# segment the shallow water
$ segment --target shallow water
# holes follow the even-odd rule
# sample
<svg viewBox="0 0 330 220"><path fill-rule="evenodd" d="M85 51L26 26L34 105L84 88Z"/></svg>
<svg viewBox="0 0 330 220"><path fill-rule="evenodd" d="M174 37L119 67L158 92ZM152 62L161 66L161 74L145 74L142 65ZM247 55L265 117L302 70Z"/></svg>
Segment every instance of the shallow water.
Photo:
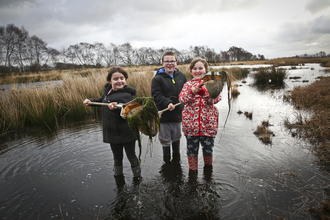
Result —
<svg viewBox="0 0 330 220"><path fill-rule="evenodd" d="M283 89L260 90L248 85L252 83L251 77L246 79L247 83L238 82L240 95L231 102L231 110L225 127L223 127L228 111L227 90L223 89L223 99L217 106L220 112L220 123L218 135L215 140L213 172L204 172L202 154L200 150L197 182L190 180L188 173L188 164L185 152L185 137L181 138L181 163L163 164L161 147L156 137L153 140L153 144L149 145L147 137L143 136L142 163L142 178L139 182L133 180L128 160L124 157L124 179L115 179L112 172L113 162L112 155L109 145L102 142L102 126L97 120L82 124L70 124L56 132L33 132L0 145L0 189L0 219L151 219L273 219L279 216L288 219L307 219L312 218L306 210L324 200L322 188L329 183L329 177L322 174L315 162L315 157L311 151L309 143L292 137L283 126L285 118L293 119L297 110L282 100L285 91L299 85L306 85L313 82L318 75L326 75L317 64L307 64L304 69L289 70L289 76L298 75L303 77L298 80L286 79L287 88ZM276 135L272 138L272 144L264 145L253 133L264 119L272 124L269 129ZM237 114L239 110L254 113L251 120L243 114ZM309 80L305 84L301 80Z"/></svg>

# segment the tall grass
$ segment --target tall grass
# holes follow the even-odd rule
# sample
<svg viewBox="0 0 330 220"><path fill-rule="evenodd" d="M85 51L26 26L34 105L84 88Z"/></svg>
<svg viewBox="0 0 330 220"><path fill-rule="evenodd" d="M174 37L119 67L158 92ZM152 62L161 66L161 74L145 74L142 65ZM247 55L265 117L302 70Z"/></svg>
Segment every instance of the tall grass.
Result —
<svg viewBox="0 0 330 220"><path fill-rule="evenodd" d="M127 81L127 85L137 90L136 96L139 97L150 97L151 95L151 82L154 75L154 72L152 71L148 71L144 73L131 73Z"/></svg>
<svg viewBox="0 0 330 220"><path fill-rule="evenodd" d="M14 89L0 97L0 133L2 134L9 131L23 128L27 125L49 125L58 122L64 118L79 118L83 117L87 114L93 113L95 108L86 108L82 103L85 98L99 98L103 93L105 83L106 85L107 69L101 70L92 70L87 74L75 74L67 73L62 76L62 82L54 86L32 87L24 87L20 90ZM126 84L137 89L137 97L151 97L151 82L155 71L148 70L143 73L139 72L129 72L129 77Z"/></svg>
<svg viewBox="0 0 330 220"><path fill-rule="evenodd" d="M269 85L280 86L284 85L284 80L287 76L288 73L286 69L271 67L273 68L262 68L258 69L256 73L253 74L254 82L257 85L267 86Z"/></svg>

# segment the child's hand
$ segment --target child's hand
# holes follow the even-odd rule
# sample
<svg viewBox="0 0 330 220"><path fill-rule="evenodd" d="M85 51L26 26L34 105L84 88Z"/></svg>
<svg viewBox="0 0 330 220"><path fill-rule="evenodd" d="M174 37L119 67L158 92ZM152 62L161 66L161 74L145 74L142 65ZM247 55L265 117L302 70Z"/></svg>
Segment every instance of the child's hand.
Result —
<svg viewBox="0 0 330 220"><path fill-rule="evenodd" d="M202 81L199 81L192 85L191 89L194 94L204 95L205 93L206 88L205 87L203 84L201 87Z"/></svg>
<svg viewBox="0 0 330 220"><path fill-rule="evenodd" d="M172 111L175 109L175 105L172 104L174 103L170 103L168 106L168 108L171 112Z"/></svg>
<svg viewBox="0 0 330 220"><path fill-rule="evenodd" d="M89 105L87 104L91 101L89 99L85 99L83 102L84 105L87 106Z"/></svg>
<svg viewBox="0 0 330 220"><path fill-rule="evenodd" d="M113 103L108 104L109 109L113 110L117 108L117 103L115 102L111 102Z"/></svg>

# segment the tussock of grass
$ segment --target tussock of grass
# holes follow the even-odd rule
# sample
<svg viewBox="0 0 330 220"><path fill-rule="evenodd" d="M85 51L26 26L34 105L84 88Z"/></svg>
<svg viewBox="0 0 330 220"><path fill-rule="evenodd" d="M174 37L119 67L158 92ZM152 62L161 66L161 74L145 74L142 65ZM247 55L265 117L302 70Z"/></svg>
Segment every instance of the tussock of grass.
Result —
<svg viewBox="0 0 330 220"><path fill-rule="evenodd" d="M256 73L253 74L254 82L256 85L267 86L272 85L276 86L280 86L284 85L284 80L286 77L288 73L286 69L271 67L273 68L259 68Z"/></svg>
<svg viewBox="0 0 330 220"><path fill-rule="evenodd" d="M240 94L240 93L237 88L238 87L232 87L231 92L232 97L235 98Z"/></svg>
<svg viewBox="0 0 330 220"><path fill-rule="evenodd" d="M263 121L261 125L257 127L257 128L254 132L254 133L262 142L266 144L270 144L272 143L271 136L274 136L274 133L268 129L269 123L269 121Z"/></svg>

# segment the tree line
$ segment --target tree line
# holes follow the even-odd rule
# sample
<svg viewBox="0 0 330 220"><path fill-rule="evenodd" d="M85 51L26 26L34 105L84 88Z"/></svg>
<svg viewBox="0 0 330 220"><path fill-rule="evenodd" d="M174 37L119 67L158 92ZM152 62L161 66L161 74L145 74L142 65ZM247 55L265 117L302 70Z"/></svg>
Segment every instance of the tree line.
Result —
<svg viewBox="0 0 330 220"><path fill-rule="evenodd" d="M206 46L191 46L186 50L180 50L170 47L164 47L160 49L156 49L149 47L144 47L135 49L129 42L118 45L111 43L107 46L102 43L92 43L81 42L59 50L48 46L47 42L36 36L37 35L30 36L28 31L22 25L21 29L13 24L9 24L5 26L0 26L0 73L5 74L16 72L35 72L55 69L59 70L68 69L109 67L113 65L130 66L161 65L161 58L164 52L169 51L177 52L179 64L189 64L194 57L201 57L205 59L210 63L214 63L238 61L261 60L265 60L265 56L260 54L255 55L241 48L234 46L230 47L228 51L221 51L218 53L213 49Z"/></svg>

